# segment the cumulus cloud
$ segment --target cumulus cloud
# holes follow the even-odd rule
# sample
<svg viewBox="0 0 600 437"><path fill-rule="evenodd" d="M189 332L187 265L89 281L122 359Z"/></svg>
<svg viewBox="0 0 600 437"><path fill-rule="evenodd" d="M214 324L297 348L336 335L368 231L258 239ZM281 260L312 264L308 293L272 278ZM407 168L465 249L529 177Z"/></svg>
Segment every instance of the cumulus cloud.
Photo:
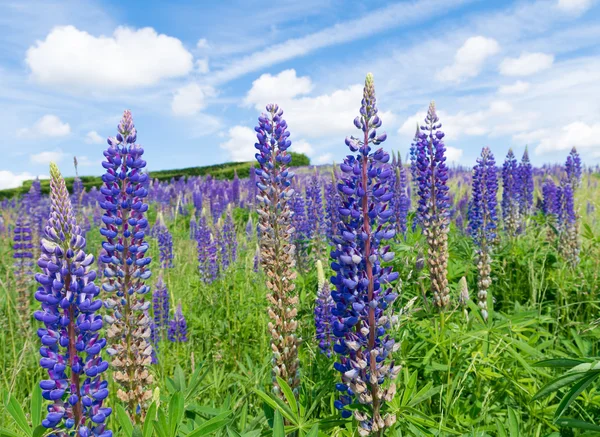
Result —
<svg viewBox="0 0 600 437"><path fill-rule="evenodd" d="M511 95L516 95L523 94L529 90L530 86L531 85L527 82L522 81L518 81L513 84L509 85L501 86L498 91L500 94Z"/></svg>
<svg viewBox="0 0 600 437"><path fill-rule="evenodd" d="M477 76L480 72L486 60L500 51L500 47L497 41L491 38L487 38L482 36L470 37L460 48L455 55L454 64L443 68L437 75L437 79L441 81L458 83L468 78Z"/></svg>
<svg viewBox="0 0 600 437"><path fill-rule="evenodd" d="M22 128L17 132L17 136L22 137L61 137L69 135L71 131L70 125L61 121L61 119L55 115L48 114L41 117L31 128Z"/></svg>
<svg viewBox="0 0 600 437"><path fill-rule="evenodd" d="M90 131L86 134L85 141L86 143L91 144L102 144L106 139L101 136L95 131Z"/></svg>
<svg viewBox="0 0 600 437"><path fill-rule="evenodd" d="M600 147L600 123L589 124L581 121L575 121L564 126L557 131L547 130L537 131L537 138L539 142L534 152L538 155L556 151L565 151L570 149L574 146L582 150Z"/></svg>
<svg viewBox="0 0 600 437"><path fill-rule="evenodd" d="M181 116L189 116L197 114L206 106L206 98L214 96L215 93L213 88L195 83L191 83L176 90L171 103L172 112L176 115Z"/></svg>
<svg viewBox="0 0 600 437"><path fill-rule="evenodd" d="M331 153L326 153L316 157L314 160L316 164L329 164L333 162L333 154Z"/></svg>
<svg viewBox="0 0 600 437"><path fill-rule="evenodd" d="M53 151L46 151L35 154L30 155L30 160L33 164L48 165L52 162L59 163L66 155L62 150L58 149Z"/></svg>
<svg viewBox="0 0 600 437"><path fill-rule="evenodd" d="M24 181L36 179L36 176L28 172L14 173L9 170L0 170L0 189L7 189L20 187ZM37 175L41 179L48 179L48 175Z"/></svg>
<svg viewBox="0 0 600 437"><path fill-rule="evenodd" d="M77 156L78 166L79 167L83 167L100 166L102 161L103 160L99 160L93 161L88 158L90 157L83 155L85 156Z"/></svg>
<svg viewBox="0 0 600 437"><path fill-rule="evenodd" d="M593 2L592 0L558 0L557 5L558 9L565 12L574 14L578 15L584 12L590 8Z"/></svg>
<svg viewBox="0 0 600 437"><path fill-rule="evenodd" d="M554 61L554 56L549 54L541 53L532 53L524 52L517 58L505 58L500 65L500 74L508 76L528 76L550 68Z"/></svg>
<svg viewBox="0 0 600 437"><path fill-rule="evenodd" d="M25 61L31 71L31 77L36 81L43 84L62 86L71 88L80 87L92 90L98 88L152 86L163 79L184 76L193 69L193 57L185 48L179 39L158 33L153 29L148 27L137 30L125 27L118 27L111 36L95 36L70 25L55 27L43 41L38 41L27 50ZM124 62L132 67L124 70Z"/></svg>
<svg viewBox="0 0 600 437"><path fill-rule="evenodd" d="M229 156L233 161L240 162L249 161L253 160L256 152L254 145L256 142L256 134L254 130L246 126L237 125L229 129L228 134L228 140L220 144L219 147L227 152Z"/></svg>
<svg viewBox="0 0 600 437"><path fill-rule="evenodd" d="M459 163L460 159L463 155L463 151L464 150L449 146L447 147L446 148L446 154L447 162L452 163Z"/></svg>
<svg viewBox="0 0 600 437"><path fill-rule="evenodd" d="M353 133L352 120L356 117L359 103L362 98L363 84L356 84L343 89L337 89L328 94L313 96L305 96L312 88L312 83L308 77L297 77L295 70L286 70L276 75L263 75L254 82L244 101L248 105L253 105L258 111L264 111L265 106L277 95L277 102L284 111L284 117L290 127L292 142L297 138L309 140L337 137ZM384 129L395 121L395 116L390 112L379 112L384 124ZM285 85L283 89L277 87Z"/></svg>
<svg viewBox="0 0 600 437"><path fill-rule="evenodd" d="M196 66L196 71L201 74L206 74L210 71L208 61L208 59L204 58L202 59L197 59L195 64Z"/></svg>

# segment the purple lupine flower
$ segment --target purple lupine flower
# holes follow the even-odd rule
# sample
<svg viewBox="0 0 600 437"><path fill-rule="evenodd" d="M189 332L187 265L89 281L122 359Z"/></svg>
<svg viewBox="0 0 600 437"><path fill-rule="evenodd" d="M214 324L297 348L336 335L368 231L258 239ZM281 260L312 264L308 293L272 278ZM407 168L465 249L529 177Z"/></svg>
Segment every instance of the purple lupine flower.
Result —
<svg viewBox="0 0 600 437"><path fill-rule="evenodd" d="M255 229L254 224L252 219L252 215L249 215L248 220L246 224L245 231L247 240L251 240L253 238Z"/></svg>
<svg viewBox="0 0 600 437"><path fill-rule="evenodd" d="M391 183L393 172L388 163L390 156L380 148L371 153L371 145L380 145L386 138L386 133L378 134L376 130L382 123L377 113L373 76L369 73L366 78L360 115L354 121L355 126L363 131L363 139L348 137L346 143L352 152L358 152L356 156L348 155L340 167L344 175L337 186L343 203L340 208L341 221L334 239L335 246L331 253L332 261L331 265L336 275L330 279L335 289L330 292L336 305L332 312L336 319L333 324L333 333L336 338L333 348L340 360L333 365L341 373L342 383L335 386L342 393L335 406L345 418L353 414L346 408L355 399L370 411L355 410L354 414L360 425L359 430L360 436L376 433L395 422L395 416L387 414L381 417L382 403L391 400L395 391L394 382L384 389L385 382L393 380L401 368L388 360L396 348L394 340L386 331L391 327L391 321L385 313L397 297L390 284L398 278L398 273L392 271L392 267L383 267L380 263L392 261L394 255L386 241L395 237L394 225L389 222L393 215L389 203L393 196Z"/></svg>
<svg viewBox="0 0 600 437"><path fill-rule="evenodd" d="M577 151L575 147L573 147L570 152L565 164L565 169L567 174L567 178L572 187L572 191L575 192L577 188L581 186L582 174L582 164L580 156Z"/></svg>
<svg viewBox="0 0 600 437"><path fill-rule="evenodd" d="M398 155L398 164L395 169L394 188L394 196L392 199L392 207L394 211L394 220L396 224L396 231L398 235L405 235L407 231L407 218L410 207L410 199L408 193L409 186L405 167L403 165L400 155Z"/></svg>
<svg viewBox="0 0 600 437"><path fill-rule="evenodd" d="M269 304L268 312L270 319L268 327L271 338L273 390L281 399L285 399L278 382L277 376L286 381L296 395L300 384L298 350L299 339L296 334L298 297L293 280L296 275L293 270L295 265L294 254L295 248L292 242L293 227L292 222L293 213L289 204L294 193L291 184L294 173L287 168L292 158L288 151L291 144L287 123L282 117L283 111L275 104L270 104L265 107L267 112L260 115L258 124L255 128L257 140L254 147L259 151L254 155L261 168L254 171L257 178L256 186L261 191L256 197L257 205L260 252L260 263L267 279L266 285L269 291L267 297Z"/></svg>
<svg viewBox="0 0 600 437"><path fill-rule="evenodd" d="M572 267L575 267L579 262L580 245L578 231L578 219L574 204L574 196L572 186L572 181L568 179L563 179L557 191L557 208L556 206L559 235L559 246L561 254Z"/></svg>
<svg viewBox="0 0 600 437"><path fill-rule="evenodd" d="M82 182L78 175L78 164L77 159L75 156L73 159L76 175L73 182L73 186L72 203L74 206L74 212L78 220L81 221L82 215L82 206L84 191L84 187Z"/></svg>
<svg viewBox="0 0 600 437"><path fill-rule="evenodd" d="M47 370L50 379L41 381L42 397L53 402L47 408L48 414L41 424L46 428L57 431L53 435L62 436L73 435L111 437L113 433L106 429L104 422L113 410L102 406L104 400L108 395L108 382L101 379L101 374L108 369L108 362L103 361L100 353L107 341L99 336L99 332L103 326L102 316L96 313L102 306L102 301L98 299L99 289L94 283L97 274L89 268L94 261L93 255L84 253L86 242L76 221L65 183L56 165L52 163L50 167L51 181L51 211L41 243L41 254L37 265L43 270L34 277L40 285L34 297L41 303L41 309L34 313L36 319L46 326L37 331L42 343L40 365Z"/></svg>
<svg viewBox="0 0 600 437"><path fill-rule="evenodd" d="M190 239L194 240L197 232L197 222L194 216L192 217L191 217L189 225L190 231L189 233Z"/></svg>
<svg viewBox="0 0 600 437"><path fill-rule="evenodd" d="M152 392L149 387L153 382L153 378L146 368L151 364L150 319L145 313L151 303L144 300L150 289L144 282L152 275L148 267L152 259L145 254L150 247L144 238L148 224L145 214L149 206L144 201L148 193L145 185L149 176L141 171L147 164L142 158L145 149L135 143L137 135L130 111L126 110L118 126L117 136L108 138L108 147L104 153L106 159L102 164L106 171L102 178L104 183L101 189L104 199L99 205L105 210L102 220L105 226L99 232L107 239L101 245L107 252L102 261L108 265L104 272L103 290L113 293L113 299L106 300L106 306L112 313L105 318L110 325L107 335L111 344L107 351L112 356L113 376L122 387L117 393L117 397L128 404L129 414L135 423L140 423L144 418L146 402L151 398Z"/></svg>
<svg viewBox="0 0 600 437"><path fill-rule="evenodd" d="M222 270L228 269L226 268L237 260L237 236L231 213L229 210L226 215L224 223L220 232L220 238L218 238L221 249L221 262Z"/></svg>
<svg viewBox="0 0 600 437"><path fill-rule="evenodd" d="M547 216L557 213L557 188L553 180L549 177L543 182L542 189L542 193L543 197L542 204L542 212Z"/></svg>
<svg viewBox="0 0 600 437"><path fill-rule="evenodd" d="M332 298L329 283L325 281L322 263L319 259L316 263L318 275L318 287L315 305L314 314L316 333L316 337L320 351L328 357L331 357L332 353L333 339L332 326L335 320L336 320L332 313L335 303Z"/></svg>
<svg viewBox="0 0 600 437"><path fill-rule="evenodd" d="M195 208L197 212L198 212L202 211L203 207L203 196L201 191L195 191L192 196L192 200Z"/></svg>
<svg viewBox="0 0 600 437"><path fill-rule="evenodd" d="M419 123L417 121L415 135L411 144L410 151L410 166L411 180L414 194L419 192L419 171L417 162L419 141L420 129ZM413 233L416 228L417 224L419 224L420 217L418 207L413 219L412 228Z"/></svg>
<svg viewBox="0 0 600 437"><path fill-rule="evenodd" d="M211 283L217 278L219 269L218 264L217 246L215 240L204 216L202 216L198 221L198 229L196 235L199 269L201 280L206 283Z"/></svg>
<svg viewBox="0 0 600 437"><path fill-rule="evenodd" d="M337 230L340 219L339 209L341 205L341 201L339 193L337 189L335 170L333 168L331 174L332 180L325 185L326 222L326 227L325 232L328 242L331 243Z"/></svg>
<svg viewBox="0 0 600 437"><path fill-rule="evenodd" d="M153 291L152 296L154 324L157 331L160 332L168 326L170 306L169 292L163 278L162 272L161 271Z"/></svg>
<svg viewBox="0 0 600 437"><path fill-rule="evenodd" d="M14 265L15 287L17 294L17 307L19 315L24 327L28 329L31 314L30 307L30 287L34 254L33 235L26 204L23 201L18 211L13 232L13 253Z"/></svg>
<svg viewBox="0 0 600 437"><path fill-rule="evenodd" d="M519 201L519 212L522 218L526 217L530 214L533 207L533 196L534 188L533 171L528 154L528 150L526 146L520 165L519 163L518 169L519 181L518 186L520 190Z"/></svg>
<svg viewBox="0 0 600 437"><path fill-rule="evenodd" d="M161 266L161 268L174 268L173 259L174 258L173 251L173 239L171 234L166 226L163 221L162 216L159 216L160 224L157 230L157 238L159 250L159 255Z"/></svg>
<svg viewBox="0 0 600 437"><path fill-rule="evenodd" d="M306 213L308 228L307 238L314 244L316 239L320 241L323 229L324 214L323 209L323 198L320 178L315 167L314 173L309 180L306 189Z"/></svg>
<svg viewBox="0 0 600 437"><path fill-rule="evenodd" d="M310 229L306 214L305 201L300 191L296 191L292 198L292 207L293 215L292 220L294 231L293 238L296 248L296 261L299 269L306 270L308 265L308 260L307 258L309 242L309 237Z"/></svg>
<svg viewBox="0 0 600 437"><path fill-rule="evenodd" d="M469 232L478 247L477 252L478 261L477 266L479 275L478 280L478 303L484 320L488 320L488 290L491 283L491 246L496 237L497 221L497 192L498 186L495 160L489 148L485 147L473 170L472 183L472 198L468 208Z"/></svg>
<svg viewBox="0 0 600 437"><path fill-rule="evenodd" d="M435 103L431 101L425 121L426 125L422 126L417 147L418 191L419 198L418 207L419 221L423 228L429 247L428 258L427 258L430 270L431 288L433 292L434 305L442 310L449 304L449 292L447 276L448 252L447 233L449 229L448 209L450 205L449 201L447 181L448 177L448 169L446 165L445 148L443 141L444 133L439 130L441 124L435 110Z"/></svg>
<svg viewBox="0 0 600 437"><path fill-rule="evenodd" d="M520 180L517 161L511 148L509 150L507 156L503 165L502 172L503 187L501 205L503 219L506 232L511 236L516 236L521 226L520 207L521 202L520 199L523 191L520 186Z"/></svg>
<svg viewBox="0 0 600 437"><path fill-rule="evenodd" d="M187 342L187 324L182 312L181 304L179 304L174 314L174 318L170 320L168 328L168 337L169 341L174 342Z"/></svg>
<svg viewBox="0 0 600 437"><path fill-rule="evenodd" d="M232 195L231 200L233 203L235 207L239 207L240 203L240 180L238 176L237 172L234 168L234 176L232 184Z"/></svg>

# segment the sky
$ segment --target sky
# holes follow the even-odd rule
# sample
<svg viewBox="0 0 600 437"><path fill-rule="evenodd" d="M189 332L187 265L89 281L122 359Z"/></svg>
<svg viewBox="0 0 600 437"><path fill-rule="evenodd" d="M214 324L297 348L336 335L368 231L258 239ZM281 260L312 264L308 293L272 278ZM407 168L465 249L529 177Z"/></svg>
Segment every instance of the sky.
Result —
<svg viewBox="0 0 600 437"><path fill-rule="evenodd" d="M314 165L341 161L349 152L343 139L358 132L352 123L359 110L365 75L372 71L383 129L389 136L383 147L407 155L417 122L422 123L430 101L434 100L446 139L448 161L472 166L482 147L489 146L500 163L510 148L520 157L527 146L533 165L563 162L571 147L576 146L587 165L600 164L600 0L489 1L485 0L423 0L401 1L283 0L267 4L252 0L226 1L0 0L0 188L18 187L24 180L47 175L49 162L56 162L64 175L74 175L73 156L77 156L80 175L99 175L107 137L113 136L124 109L131 109L149 170L171 169L253 159L256 121L268 102L278 103L289 125L293 150L307 154Z"/></svg>

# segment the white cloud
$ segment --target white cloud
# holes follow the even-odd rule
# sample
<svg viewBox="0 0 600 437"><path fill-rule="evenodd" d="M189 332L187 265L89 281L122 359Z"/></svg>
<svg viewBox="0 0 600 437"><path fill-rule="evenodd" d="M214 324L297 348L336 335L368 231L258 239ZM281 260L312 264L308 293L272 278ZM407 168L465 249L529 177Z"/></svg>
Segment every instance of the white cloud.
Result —
<svg viewBox="0 0 600 437"><path fill-rule="evenodd" d="M446 148L446 154L445 154L448 163L459 163L460 159L463 154L463 150L454 147L448 146Z"/></svg>
<svg viewBox="0 0 600 437"><path fill-rule="evenodd" d="M332 153L325 153L315 158L314 160L316 164L328 164L332 163L334 159Z"/></svg>
<svg viewBox="0 0 600 437"><path fill-rule="evenodd" d="M85 141L86 143L91 144L102 144L106 139L101 136L95 131L90 131L86 134Z"/></svg>
<svg viewBox="0 0 600 437"><path fill-rule="evenodd" d="M190 116L199 113L206 105L205 98L214 96L214 89L208 86L191 83L176 90L172 100L171 107L174 114L181 116Z"/></svg>
<svg viewBox="0 0 600 437"><path fill-rule="evenodd" d="M287 69L274 76L270 74L264 74L252 82L252 87L244 100L245 105L260 104L262 107L268 103L273 103L281 101L286 101L297 96L310 93L313 88L312 80L307 76L301 77L297 77L295 69Z"/></svg>
<svg viewBox="0 0 600 437"><path fill-rule="evenodd" d="M298 153L302 153L309 156L313 155L314 151L314 150L311 144L304 140L299 140L295 141L292 141L292 145L290 149L290 151L292 151Z"/></svg>
<svg viewBox="0 0 600 437"><path fill-rule="evenodd" d="M524 94L530 88L530 84L526 82L522 81L518 81L511 85L500 86L498 93L508 95L513 95Z"/></svg>
<svg viewBox="0 0 600 437"><path fill-rule="evenodd" d="M202 50L210 48L210 44L208 43L207 39L203 38L201 39L199 39L196 45L197 48Z"/></svg>
<svg viewBox="0 0 600 437"><path fill-rule="evenodd" d="M58 116L49 114L42 117L30 128L22 128L17 132L17 136L22 137L61 137L69 135L71 131L70 125L67 123L63 123Z"/></svg>
<svg viewBox="0 0 600 437"><path fill-rule="evenodd" d="M57 163L61 161L66 155L62 150L58 149L53 151L46 151L35 154L30 155L30 161L35 164L48 165L52 162Z"/></svg>
<svg viewBox="0 0 600 437"><path fill-rule="evenodd" d="M542 53L533 53L523 52L519 58L505 58L500 65L500 74L508 76L528 76L547 69L552 66L554 59L553 55Z"/></svg>
<svg viewBox="0 0 600 437"><path fill-rule="evenodd" d="M196 71L201 74L206 74L210 71L208 61L208 59L204 58L202 59L197 59L195 65L196 63Z"/></svg>
<svg viewBox="0 0 600 437"><path fill-rule="evenodd" d="M487 58L496 54L500 51L500 47L497 41L491 38L487 38L482 36L468 38L465 42L458 50L455 55L454 64L443 68L437 75L438 80L458 83L468 78L477 76L480 72Z"/></svg>
<svg viewBox="0 0 600 437"><path fill-rule="evenodd" d="M574 146L581 150L600 147L600 123L589 124L581 121L577 121L564 126L557 132L548 131L538 132L540 142L535 151L536 155L540 155L548 152L569 150Z"/></svg>
<svg viewBox="0 0 600 437"><path fill-rule="evenodd" d="M413 2L402 2L370 11L359 18L336 24L332 26L302 37L287 40L281 43L272 45L266 49L252 53L232 62L221 70L213 74L211 78L218 83L226 82L253 71L288 60L303 56L322 48L329 47L362 39L389 29L415 25L420 22L426 21L472 1L472 0L422 0Z"/></svg>
<svg viewBox="0 0 600 437"><path fill-rule="evenodd" d="M577 15L582 13L589 9L594 1L590 0L558 0L557 6L560 10Z"/></svg>
<svg viewBox="0 0 600 437"><path fill-rule="evenodd" d="M495 114L504 114L509 113L513 111L513 108L511 104L505 101L491 101L489 109L490 113Z"/></svg>
<svg viewBox="0 0 600 437"><path fill-rule="evenodd" d="M28 172L14 173L9 170L0 170L0 189L7 189L20 187L24 181L36 179L36 176ZM48 179L48 175L39 175L38 177L41 179Z"/></svg>
<svg viewBox="0 0 600 437"><path fill-rule="evenodd" d="M101 166L101 164L102 160L91 161L88 156L77 156L78 166L78 167L82 167Z"/></svg>
<svg viewBox="0 0 600 437"><path fill-rule="evenodd" d="M190 72L193 67L193 57L184 47L179 39L158 33L153 29L148 27L136 30L125 27L118 27L111 36L94 36L70 25L56 27L47 35L45 40L37 42L27 50L25 61L31 70L32 78L42 84L55 85L72 88L81 87L91 90L98 88L131 87L153 85L163 79L182 76Z"/></svg>
<svg viewBox="0 0 600 437"><path fill-rule="evenodd" d="M363 91L363 84L356 84L344 89L338 89L328 94L323 94L315 96L300 96L312 88L312 83L308 77L297 77L294 70L286 70L274 76L264 75L254 82L244 101L247 104L253 104L257 110L264 111L265 107L274 97L278 96L276 101L284 111L284 117L290 128L293 143L294 138L311 139L320 139L356 134L356 130L352 122L358 114ZM379 115L383 122L382 132L395 121L395 116L390 112L380 112ZM286 89L280 93L271 87L277 85L285 85Z"/></svg>
<svg viewBox="0 0 600 437"><path fill-rule="evenodd" d="M220 148L228 152L230 158L236 162L252 161L257 151L254 146L257 141L255 131L249 127L237 125L228 130L229 139L219 145Z"/></svg>

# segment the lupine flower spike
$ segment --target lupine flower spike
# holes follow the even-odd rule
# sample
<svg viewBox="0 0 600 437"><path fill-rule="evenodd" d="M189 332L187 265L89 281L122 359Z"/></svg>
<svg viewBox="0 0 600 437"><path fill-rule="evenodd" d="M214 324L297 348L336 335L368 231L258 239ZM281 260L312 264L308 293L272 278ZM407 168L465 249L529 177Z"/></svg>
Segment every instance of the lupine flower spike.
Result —
<svg viewBox="0 0 600 437"><path fill-rule="evenodd" d="M291 182L294 175L288 168L292 157L287 151L291 144L286 121L282 118L283 112L276 104L269 104L266 108L267 113L260 116L258 125L255 129L258 141L255 145L258 152L255 156L261 168L254 170L260 192L257 196L257 211L259 215L260 249L260 263L266 275L266 284L269 291L267 298L270 304L268 312L271 319L268 326L271 337L271 347L273 354L273 391L283 399L276 376L285 380L296 394L300 383L299 374L298 346L301 340L296 336L297 324L296 320L298 300L294 282L296 275L294 271L295 260L294 256L295 246L291 243L294 232L292 225L293 212L290 204L294 191L291 187Z"/></svg>
<svg viewBox="0 0 600 437"><path fill-rule="evenodd" d="M449 303L449 292L447 276L449 219L448 215L449 201L447 181L448 177L448 169L446 164L445 147L443 140L444 133L438 129L442 126L436 113L434 102L431 101L425 121L425 126L422 125L417 146L418 202L418 213L420 222L429 247L427 259L430 273L431 287L433 294L434 305L440 309L446 308Z"/></svg>
<svg viewBox="0 0 600 437"><path fill-rule="evenodd" d="M496 237L497 219L497 190L498 186L495 161L490 149L486 147L482 150L481 157L477 159L477 163L473 169L472 186L472 198L468 209L469 231L477 247L477 267L479 275L478 280L478 303L484 320L488 320L488 290L491 284L491 253L492 245Z"/></svg>
<svg viewBox="0 0 600 437"><path fill-rule="evenodd" d="M148 223L145 214L149 205L143 202L148 193L145 186L149 176L141 171L147 164L142 158L144 151L142 147L135 143L137 135L130 111L126 110L119 125L116 138L108 137L109 148L103 153L106 159L102 164L106 171L102 178L104 184L100 190L106 199L99 204L106 211L102 219L105 226L99 230L106 240L102 245L106 252L101 261L106 264L103 287L105 291L113 293L113 298L105 300L110 313L105 319L111 325L106 332L111 345L107 350L112 357L111 365L115 368L113 377L121 386L116 397L129 405L128 411L135 423L141 423L144 417L146 403L151 398L153 378L147 368L151 364L152 346L150 340L151 329L148 311L151 302L144 299L150 288L144 283L152 274L147 267L152 259L145 255L150 246L144 239Z"/></svg>
<svg viewBox="0 0 600 437"><path fill-rule="evenodd" d="M354 410L354 416L359 423L358 431L361 436L378 435L396 421L395 415L385 412L385 402L393 399L396 389L393 381L401 369L390 358L396 346L393 338L385 332L391 327L390 315L386 314L397 296L390 285L399 277L390 267L383 267L381 263L390 262L394 256L386 242L395 236L395 225L389 222L394 213L390 204L393 194L393 172L389 164L390 156L381 148L371 152L371 145L378 146L386 139L386 133L376 133L382 122L377 113L373 76L369 73L366 78L360 115L354 120L355 126L363 132L362 139L351 137L346 138L346 144L352 152L358 152L356 156L348 155L340 166L343 175L338 186L342 203L340 210L341 219L333 242L335 246L331 252L332 262L331 266L335 273L331 280L334 287L331 294L336 305L332 312L335 317L333 333L336 338L334 348L340 359L334 365L335 369L341 373L342 383L336 385L342 396L334 403L344 417L350 417L353 413L346 407L356 401L367 408Z"/></svg>
<svg viewBox="0 0 600 437"><path fill-rule="evenodd" d="M24 201L19 209L18 215L13 230L13 254L14 264L15 286L17 294L17 306L19 314L23 327L28 328L30 324L31 311L30 306L30 288L34 253L33 242L33 234L31 224Z"/></svg>
<svg viewBox="0 0 600 437"><path fill-rule="evenodd" d="M329 357L332 355L332 324L335 319L332 314L335 304L332 298L329 283L325 281L323 266L320 260L317 260L316 265L317 269L318 287L314 314L315 318L316 336L317 341L322 353Z"/></svg>
<svg viewBox="0 0 600 437"><path fill-rule="evenodd" d="M187 342L187 324L182 312L181 304L179 304L174 314L174 318L170 320L168 330L168 337L169 341L174 342Z"/></svg>
<svg viewBox="0 0 600 437"><path fill-rule="evenodd" d="M104 399L108 396L107 381L103 381L100 375L108 369L108 362L102 360L100 353L107 341L98 334L103 326L102 317L96 313L102 306L102 301L98 299L99 289L94 283L97 274L90 267L94 261L93 255L85 253L86 241L77 223L65 182L55 164L50 165L51 183L51 210L41 243L42 252L37 264L43 271L35 276L40 286L35 295L42 308L34 314L37 320L44 323L45 327L37 330L42 343L40 365L47 370L49 378L40 383L43 398L53 403L47 407L48 414L41 424L46 428L53 430L52 436L59 437L75 436L82 437L110 437L113 433L105 428L105 420L111 413L111 409L102 406Z"/></svg>
<svg viewBox="0 0 600 437"><path fill-rule="evenodd" d="M567 174L567 178L571 186L573 193L575 193L577 188L581 186L582 174L582 166L581 159L575 147L573 147L566 161L565 168Z"/></svg>
<svg viewBox="0 0 600 437"><path fill-rule="evenodd" d="M502 168L502 178L503 186L501 206L502 206L502 214L504 222L504 227L508 235L512 237L516 236L521 226L521 219L520 208L522 191L520 187L520 179L516 157L510 148Z"/></svg>

